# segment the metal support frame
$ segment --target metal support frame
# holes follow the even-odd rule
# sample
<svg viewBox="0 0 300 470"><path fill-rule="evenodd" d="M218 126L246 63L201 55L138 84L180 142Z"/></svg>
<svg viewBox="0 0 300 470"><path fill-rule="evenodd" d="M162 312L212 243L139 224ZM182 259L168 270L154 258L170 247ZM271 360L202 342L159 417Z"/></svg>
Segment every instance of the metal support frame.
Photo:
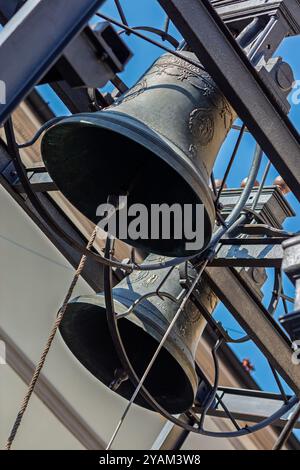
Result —
<svg viewBox="0 0 300 470"><path fill-rule="evenodd" d="M283 255L283 250L281 244L274 244L271 239L270 244L266 244L264 238L262 238L262 245L256 244L252 245L247 243L247 239L245 244L229 245L222 245L215 258L211 263L210 267L248 267L279 268L281 267Z"/></svg>
<svg viewBox="0 0 300 470"><path fill-rule="evenodd" d="M45 192L57 191L58 189L57 187L48 174L45 170L42 172L34 170L31 172L27 172L30 183L32 187L33 191L38 193ZM15 190L20 193L24 193L24 189L18 180L16 183L13 183Z"/></svg>
<svg viewBox="0 0 300 470"><path fill-rule="evenodd" d="M234 268L219 268L208 267L205 271L205 275L217 295L258 347L269 361L295 393L300 398L300 368L292 362L292 358L293 350L290 342L279 326L264 307L250 290L245 282L239 274Z"/></svg>
<svg viewBox="0 0 300 470"><path fill-rule="evenodd" d="M271 415L282 406L283 403L281 395L254 390L248 390L224 387L220 387L218 390L218 394L221 398L224 405L228 408L235 419L246 422L253 422L257 423ZM223 418L227 417L223 408L219 404L216 408L212 408L208 411L208 415ZM274 425L280 427L284 427L288 421L290 415L292 412L291 410L289 413L281 417ZM295 428L300 429L300 420L298 420Z"/></svg>
<svg viewBox="0 0 300 470"><path fill-rule="evenodd" d="M266 15L270 16L279 15L283 17L289 26L289 35L300 34L300 17L299 0L216 0L211 0L211 3L228 27L240 32L251 19Z"/></svg>
<svg viewBox="0 0 300 470"><path fill-rule="evenodd" d="M230 32L208 0L190 0L186 2L179 0L158 0L188 43L239 115L262 148L300 202L300 167L298 163L300 159L300 139L299 134L280 107L275 98L248 59Z"/></svg>
<svg viewBox="0 0 300 470"><path fill-rule="evenodd" d="M13 58L1 71L1 79L5 85L6 91L6 104L0 105L0 122L3 122L16 107L27 95L33 87L45 74L57 59L68 44L84 27L88 21L105 0L73 0L69 3L62 0L28 0L13 17L0 33L0 59L2 64L7 63L7 58Z"/></svg>
<svg viewBox="0 0 300 470"><path fill-rule="evenodd" d="M277 410L282 406L282 397L279 395L256 390L252 390L224 387L218 388L218 394L222 400L222 403L229 409L234 419L238 421L247 422L258 423L265 419ZM168 421L162 429L152 446L150 450L180 450L189 435L187 431L179 427ZM221 405L214 408L210 408L206 415L219 418L229 418ZM279 428L283 428L289 420L290 412L282 417L273 425ZM187 423L189 419L186 415L181 415L180 419ZM298 420L295 426L296 430L300 428L300 420ZM195 412L201 413L201 409L195 409Z"/></svg>
<svg viewBox="0 0 300 470"><path fill-rule="evenodd" d="M4 0L0 0L0 20L1 24L5 24L8 20L10 18L16 13L27 0L8 0L10 1Z"/></svg>
<svg viewBox="0 0 300 470"><path fill-rule="evenodd" d="M93 110L93 105L87 89L77 88L73 88L64 80L51 83L49 85L66 106L71 113L89 112ZM0 0L0 21L3 26L6 25L11 18L26 0L10 0L9 6L5 0ZM103 96L96 90L95 92L97 100L101 102ZM100 104L104 106L107 105L104 101ZM31 95L27 98L29 99Z"/></svg>
<svg viewBox="0 0 300 470"><path fill-rule="evenodd" d="M181 450L182 446L188 437L190 433L169 421L168 420L157 437L150 450ZM183 422L190 422L189 418L185 415L181 415L180 418Z"/></svg>

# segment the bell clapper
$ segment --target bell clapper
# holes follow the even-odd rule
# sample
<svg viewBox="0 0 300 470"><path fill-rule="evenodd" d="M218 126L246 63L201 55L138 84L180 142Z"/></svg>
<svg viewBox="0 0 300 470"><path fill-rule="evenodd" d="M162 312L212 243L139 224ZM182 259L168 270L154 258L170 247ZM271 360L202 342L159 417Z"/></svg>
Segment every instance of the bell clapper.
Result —
<svg viewBox="0 0 300 470"><path fill-rule="evenodd" d="M120 369L116 369L114 375L115 375L115 379L110 383L109 387L112 391L116 391L121 385L121 384L129 379L128 375L124 370Z"/></svg>

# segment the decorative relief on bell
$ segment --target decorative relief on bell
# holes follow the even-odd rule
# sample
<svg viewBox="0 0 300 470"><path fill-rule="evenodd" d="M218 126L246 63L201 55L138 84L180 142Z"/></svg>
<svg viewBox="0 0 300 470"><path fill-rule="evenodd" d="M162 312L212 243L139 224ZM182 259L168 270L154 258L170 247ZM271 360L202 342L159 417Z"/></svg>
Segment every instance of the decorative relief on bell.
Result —
<svg viewBox="0 0 300 470"><path fill-rule="evenodd" d="M194 109L190 115L189 124L189 128L194 138L197 138L197 144L201 146L206 146L212 141L214 134L214 119L209 109L203 108Z"/></svg>
<svg viewBox="0 0 300 470"><path fill-rule="evenodd" d="M216 307L219 301L218 298L206 282L201 281L198 285L196 289L196 291L197 295L201 295L202 302L205 306L208 311L213 311Z"/></svg>
<svg viewBox="0 0 300 470"><path fill-rule="evenodd" d="M154 74L159 75L166 74L175 77L180 81L188 80L193 77L198 78L204 73L201 68L187 62L183 59L170 55L166 54L159 58L152 68L148 73L148 75Z"/></svg>
<svg viewBox="0 0 300 470"><path fill-rule="evenodd" d="M220 111L220 115L224 122L225 129L227 129L229 130L232 126L234 119L234 117L232 111L228 102L227 101L223 96L222 99L222 107Z"/></svg>
<svg viewBox="0 0 300 470"><path fill-rule="evenodd" d="M134 99L140 95L146 90L148 86L146 78L144 78L140 81L123 95L121 97L117 99L113 105L105 109L110 109L121 104L121 103L125 103Z"/></svg>
<svg viewBox="0 0 300 470"><path fill-rule="evenodd" d="M149 276L149 271L138 271L134 270L130 275L130 283L132 284L140 282L143 282L146 278L147 280L148 274Z"/></svg>
<svg viewBox="0 0 300 470"><path fill-rule="evenodd" d="M144 285L148 286L153 284L158 280L158 276L155 274L151 274L143 281Z"/></svg>
<svg viewBox="0 0 300 470"><path fill-rule="evenodd" d="M148 287L156 283L159 278L155 273L154 275L152 271L140 271L138 272L136 271L130 275L130 284L139 283L145 287Z"/></svg>
<svg viewBox="0 0 300 470"><path fill-rule="evenodd" d="M165 55L158 60L147 74L148 76L153 75L161 76L162 75L168 75L177 79L177 80L182 82L187 81L197 89L201 90L203 96L208 96L206 97L214 96L217 90L217 87L215 83L207 72L201 68L189 63L183 59L175 57L171 55Z"/></svg>
<svg viewBox="0 0 300 470"><path fill-rule="evenodd" d="M190 302L183 310L182 312L184 319L185 324L187 322L190 324L196 324L202 317L202 316L199 310L191 303Z"/></svg>
<svg viewBox="0 0 300 470"><path fill-rule="evenodd" d="M191 144L189 148L189 155L192 160L195 159L196 159L197 155L197 147L193 144Z"/></svg>
<svg viewBox="0 0 300 470"><path fill-rule="evenodd" d="M141 283L144 287L146 287L155 283L159 278L159 276L152 271L146 270L148 271L142 271L134 270L130 275L129 279L131 284L137 283ZM165 262L167 258L162 256L158 256L154 254L152 254L148 256L149 265L150 264L157 264Z"/></svg>

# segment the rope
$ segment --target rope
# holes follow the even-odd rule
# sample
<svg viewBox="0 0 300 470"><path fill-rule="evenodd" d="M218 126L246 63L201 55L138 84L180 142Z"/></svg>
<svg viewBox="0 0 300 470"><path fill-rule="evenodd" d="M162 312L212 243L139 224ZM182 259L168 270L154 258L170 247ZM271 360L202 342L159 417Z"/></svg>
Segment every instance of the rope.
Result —
<svg viewBox="0 0 300 470"><path fill-rule="evenodd" d="M31 380L26 394L20 408L5 447L6 450L10 450L15 438L29 403L31 397L33 393L43 367L55 336L62 320L69 301L87 260L87 256L83 255L80 260L79 264L64 300L63 304L57 316L52 328L44 349L35 370ZM92 234L87 246L87 250L91 248L96 237L97 231L97 226Z"/></svg>

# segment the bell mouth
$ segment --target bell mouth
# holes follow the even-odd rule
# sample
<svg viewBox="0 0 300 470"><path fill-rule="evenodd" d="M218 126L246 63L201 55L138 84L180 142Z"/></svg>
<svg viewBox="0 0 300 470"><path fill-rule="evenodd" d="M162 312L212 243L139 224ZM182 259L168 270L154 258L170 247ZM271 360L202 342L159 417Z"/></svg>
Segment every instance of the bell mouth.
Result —
<svg viewBox="0 0 300 470"><path fill-rule="evenodd" d="M104 304L104 297L97 296L97 305L84 302L79 298L69 303L59 328L61 336L72 353L89 372L105 385L109 387L116 378L115 371L124 369L117 354L109 331ZM167 411L172 414L181 413L189 409L193 404L196 390L190 379L181 366L164 346L155 361L144 384L145 388L149 391L155 400ZM119 332L129 359L137 375L142 376L158 346L158 342L148 333L131 321L124 318L118 321ZM120 385L116 392L129 401L136 389L128 379ZM135 400L136 404L148 409L153 409L139 394ZM118 302L114 302L117 313L123 313L127 309ZM98 304L103 302L103 308Z"/></svg>
<svg viewBox="0 0 300 470"><path fill-rule="evenodd" d="M47 170L59 189L73 205L95 224L101 219L96 215L99 205L107 203L109 196L127 196L128 208L138 203L146 207L148 216L148 238L119 237L118 232L114 235L130 245L152 253L171 257L178 256L183 257L195 254L205 248L211 239L214 220L214 210L211 192L203 175L183 152L136 119L111 111L103 111L98 113L76 116L65 119L47 131L42 141L42 155ZM175 218L171 215L170 232L165 238L160 230L158 237L151 239L151 208L155 205L167 204L169 207L179 203L183 214L185 204L192 205L191 230L195 231L196 227L195 209L197 204L204 204L204 218L198 231L203 231L200 248L195 249L186 246L191 240L185 236L185 221L182 219L181 239L176 239ZM128 225L138 214L133 217L128 216ZM161 217L160 224L164 222Z"/></svg>

